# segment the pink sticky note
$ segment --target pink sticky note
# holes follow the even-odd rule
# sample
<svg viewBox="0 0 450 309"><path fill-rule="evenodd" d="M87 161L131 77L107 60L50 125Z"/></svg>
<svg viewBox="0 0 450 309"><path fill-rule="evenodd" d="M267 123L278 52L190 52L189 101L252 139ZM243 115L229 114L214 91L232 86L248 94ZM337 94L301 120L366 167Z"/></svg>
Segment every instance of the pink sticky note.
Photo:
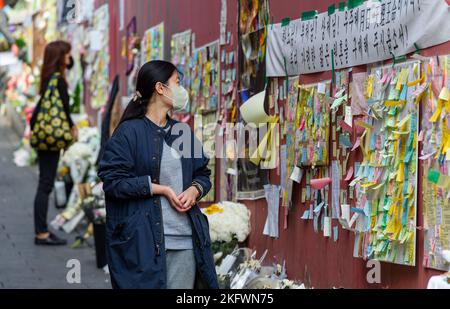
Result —
<svg viewBox="0 0 450 309"><path fill-rule="evenodd" d="M300 125L300 128L299 128L301 132L304 128L305 124L305 120L303 117Z"/></svg>
<svg viewBox="0 0 450 309"><path fill-rule="evenodd" d="M348 171L347 175L345 179L346 182L347 180L347 182L351 180L353 176L354 169L352 165Z"/></svg>
<svg viewBox="0 0 450 309"><path fill-rule="evenodd" d="M381 80L379 81L383 84L385 84L387 81L389 77L389 75L387 69L385 69L383 73L383 76Z"/></svg>
<svg viewBox="0 0 450 309"><path fill-rule="evenodd" d="M366 201L367 201L367 199L366 195L362 195L361 199L360 208L363 209L364 209Z"/></svg>
<svg viewBox="0 0 450 309"><path fill-rule="evenodd" d="M420 157L418 158L423 161L424 161L428 159L436 153L434 152L429 154L423 155Z"/></svg>
<svg viewBox="0 0 450 309"><path fill-rule="evenodd" d="M437 80L433 80L431 84L432 84L432 90L436 98L438 98L440 93L440 89L443 87L440 87Z"/></svg>
<svg viewBox="0 0 450 309"><path fill-rule="evenodd" d="M361 142L361 141L360 137L358 137L352 149L351 148L352 153L354 151L360 146Z"/></svg>
<svg viewBox="0 0 450 309"><path fill-rule="evenodd" d="M312 179L311 182L311 187L316 190L319 190L323 188L331 183L331 179L329 178L323 178L319 179Z"/></svg>

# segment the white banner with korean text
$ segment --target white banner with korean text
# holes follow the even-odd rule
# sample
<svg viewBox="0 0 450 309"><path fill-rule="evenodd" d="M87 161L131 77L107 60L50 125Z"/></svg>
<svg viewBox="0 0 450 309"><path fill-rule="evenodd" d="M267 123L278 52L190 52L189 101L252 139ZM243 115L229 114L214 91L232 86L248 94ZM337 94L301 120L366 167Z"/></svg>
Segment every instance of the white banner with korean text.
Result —
<svg viewBox="0 0 450 309"><path fill-rule="evenodd" d="M339 69L376 62L402 56L415 51L419 48L423 49L443 43L450 40L450 8L445 0L384 0L378 1L370 0L353 9L346 8L343 12L337 10L332 14L322 13L309 20L292 20L288 25L276 24L268 26L267 51L266 63L268 77L292 76L332 70L334 61L334 69Z"/></svg>

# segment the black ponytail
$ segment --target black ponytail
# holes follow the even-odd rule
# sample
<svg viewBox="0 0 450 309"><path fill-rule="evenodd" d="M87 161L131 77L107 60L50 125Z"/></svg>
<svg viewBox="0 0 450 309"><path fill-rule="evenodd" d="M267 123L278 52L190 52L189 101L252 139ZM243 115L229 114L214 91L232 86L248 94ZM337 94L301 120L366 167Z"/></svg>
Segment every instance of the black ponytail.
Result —
<svg viewBox="0 0 450 309"><path fill-rule="evenodd" d="M154 93L156 84L159 82L167 84L169 80L177 69L175 65L167 61L155 60L156 61L151 61L143 65L139 71L136 86L136 93L124 112L120 121L119 125L125 121L138 118L142 118L146 115L149 103Z"/></svg>

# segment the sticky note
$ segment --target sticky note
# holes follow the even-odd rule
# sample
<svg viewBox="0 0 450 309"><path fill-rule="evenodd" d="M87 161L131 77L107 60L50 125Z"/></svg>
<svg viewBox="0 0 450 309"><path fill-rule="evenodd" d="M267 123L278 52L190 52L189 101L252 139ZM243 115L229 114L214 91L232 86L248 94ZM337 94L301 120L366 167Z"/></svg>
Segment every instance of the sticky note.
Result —
<svg viewBox="0 0 450 309"><path fill-rule="evenodd" d="M323 188L331 183L331 179L329 178L323 178L319 179L312 179L311 182L311 187L316 190L319 190Z"/></svg>
<svg viewBox="0 0 450 309"><path fill-rule="evenodd" d="M356 221L360 215L360 213L354 213L354 214L350 220L348 224L351 229L353 225Z"/></svg>
<svg viewBox="0 0 450 309"><path fill-rule="evenodd" d="M336 109L341 105L347 100L347 96L344 96L340 97L334 100L331 106L331 109L334 110Z"/></svg>
<svg viewBox="0 0 450 309"><path fill-rule="evenodd" d="M324 217L324 222L323 233L324 237L331 237L331 217Z"/></svg>
<svg viewBox="0 0 450 309"><path fill-rule="evenodd" d="M367 98L371 98L373 94L374 75L370 75L367 80L366 92L366 96Z"/></svg>
<svg viewBox="0 0 450 309"><path fill-rule="evenodd" d="M322 94L326 94L326 84L324 83L318 83L317 89L317 93Z"/></svg>
<svg viewBox="0 0 450 309"><path fill-rule="evenodd" d="M449 101L450 99L450 92L448 88L446 87L444 87L441 91L439 97L439 99L445 101Z"/></svg>
<svg viewBox="0 0 450 309"><path fill-rule="evenodd" d="M354 171L353 166L351 166L349 170L345 179L345 181L350 181L352 179Z"/></svg>
<svg viewBox="0 0 450 309"><path fill-rule="evenodd" d="M341 207L341 218L347 221L348 223L350 220L350 205L346 204L342 204Z"/></svg>
<svg viewBox="0 0 450 309"><path fill-rule="evenodd" d="M334 226L333 229L333 238L334 242L337 242L338 238L338 230L339 232L338 226Z"/></svg>
<svg viewBox="0 0 450 309"><path fill-rule="evenodd" d="M404 86L400 95L400 100L402 101L406 101L407 98L408 88L407 86Z"/></svg>
<svg viewBox="0 0 450 309"><path fill-rule="evenodd" d="M385 106L388 107L393 107L402 105L406 104L406 101L404 100L386 100L385 102Z"/></svg>
<svg viewBox="0 0 450 309"><path fill-rule="evenodd" d="M313 221L314 219L313 224L314 232L317 233L318 233L318 221L319 217L318 216L314 216Z"/></svg>
<svg viewBox="0 0 450 309"><path fill-rule="evenodd" d="M303 214L301 218L301 219L306 220L310 219L309 218L309 210L306 210Z"/></svg>
<svg viewBox="0 0 450 309"><path fill-rule="evenodd" d="M361 144L361 139L362 138L358 137L352 149L351 150L352 152L356 150Z"/></svg>
<svg viewBox="0 0 450 309"><path fill-rule="evenodd" d="M352 109L351 106L345 106L345 117L344 119L345 123L351 127L352 127L353 121Z"/></svg>
<svg viewBox="0 0 450 309"><path fill-rule="evenodd" d="M422 142L424 139L424 132L425 131L421 130L418 136L417 141Z"/></svg>
<svg viewBox="0 0 450 309"><path fill-rule="evenodd" d="M295 166L292 173L290 177L290 179L298 183L301 183L302 175L302 170L297 166Z"/></svg>
<svg viewBox="0 0 450 309"><path fill-rule="evenodd" d="M433 183L436 184L439 182L440 174L438 171L434 170L430 170L428 176L428 180Z"/></svg>
<svg viewBox="0 0 450 309"><path fill-rule="evenodd" d="M371 125L363 121L356 121L355 124L359 127L365 128L367 129L371 129L375 128Z"/></svg>
<svg viewBox="0 0 450 309"><path fill-rule="evenodd" d="M343 228L348 230L349 228L350 230L349 222L348 220L341 218L337 219L339 220L339 222Z"/></svg>
<svg viewBox="0 0 450 309"><path fill-rule="evenodd" d="M341 134L339 137L340 146L346 148L352 149L353 148L353 144L351 143L350 138L348 134Z"/></svg>
<svg viewBox="0 0 450 309"><path fill-rule="evenodd" d="M322 207L326 204L323 202L321 203L317 206L314 208L314 213L315 215L319 215L321 211Z"/></svg>

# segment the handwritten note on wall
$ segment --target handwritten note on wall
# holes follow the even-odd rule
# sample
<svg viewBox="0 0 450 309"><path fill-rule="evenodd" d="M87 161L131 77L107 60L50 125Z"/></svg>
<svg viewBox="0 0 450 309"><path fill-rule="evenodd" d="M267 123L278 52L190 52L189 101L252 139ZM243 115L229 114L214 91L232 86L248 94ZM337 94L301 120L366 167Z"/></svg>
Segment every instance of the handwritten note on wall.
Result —
<svg viewBox="0 0 450 309"><path fill-rule="evenodd" d="M337 69L375 62L392 58L392 55L398 56L407 54L416 50L415 43L422 48L433 46L450 40L450 12L445 1L427 0L384 0L380 1L367 1L362 5L342 11L337 11L332 14L322 13L313 18L303 21L299 19L291 22L287 25L279 23L268 27L267 58L266 56L267 75L271 77L282 76L291 76Z"/></svg>

